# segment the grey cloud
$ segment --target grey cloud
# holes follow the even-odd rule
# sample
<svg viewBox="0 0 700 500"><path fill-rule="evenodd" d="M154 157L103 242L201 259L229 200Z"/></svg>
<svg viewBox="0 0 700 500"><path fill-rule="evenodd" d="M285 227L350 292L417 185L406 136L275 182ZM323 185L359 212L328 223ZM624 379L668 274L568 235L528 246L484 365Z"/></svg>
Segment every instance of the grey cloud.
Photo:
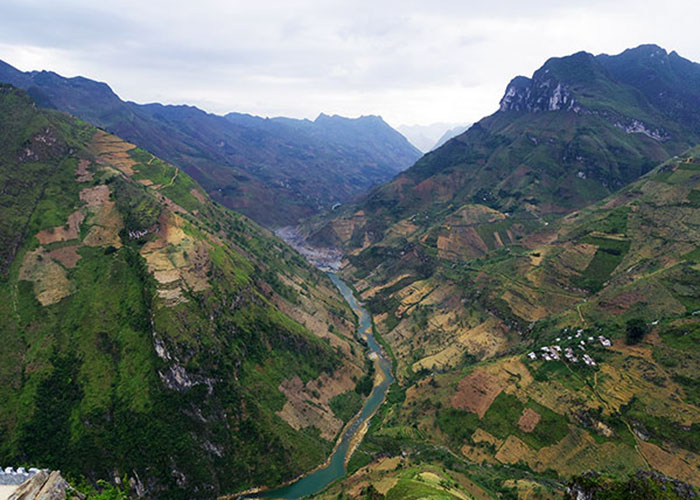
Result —
<svg viewBox="0 0 700 500"><path fill-rule="evenodd" d="M4 0L0 5L0 45L8 50L0 55L8 63L83 75L106 81L126 99L138 101L189 102L217 112L236 111L315 118L319 112L350 114L381 114L395 124L443 121L465 122L477 120L494 109L508 80L516 74L530 74L548 58L579 50L613 53L638 43L655 42L695 60L700 59L692 20L700 17L700 5L682 0L668 0L663 11L651 11L642 0L563 2L559 0L444 1L394 0L288 0L167 2L162 0L103 2L91 0Z"/></svg>

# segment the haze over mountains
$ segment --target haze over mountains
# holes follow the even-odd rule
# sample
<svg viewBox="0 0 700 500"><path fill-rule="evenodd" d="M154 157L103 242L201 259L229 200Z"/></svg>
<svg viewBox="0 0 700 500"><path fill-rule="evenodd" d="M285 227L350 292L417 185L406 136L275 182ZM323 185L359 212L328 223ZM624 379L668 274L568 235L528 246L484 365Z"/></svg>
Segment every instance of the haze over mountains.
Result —
<svg viewBox="0 0 700 500"><path fill-rule="evenodd" d="M210 114L194 107L124 102L105 84L80 77L68 78L47 71L21 72L0 60L0 81L26 89L39 105L68 112L94 125L109 131L175 164L197 180L218 202L235 209L270 227L284 226L346 201L374 186L386 181L415 162L422 154L379 117L369 116L353 119L321 114L315 121L280 118L267 119L234 113L224 117Z"/></svg>
<svg viewBox="0 0 700 500"><path fill-rule="evenodd" d="M401 133L416 147L425 153L435 149L445 143L449 139L458 135L465 131L469 126L465 124L445 123L440 122L427 125L402 125L396 128Z"/></svg>

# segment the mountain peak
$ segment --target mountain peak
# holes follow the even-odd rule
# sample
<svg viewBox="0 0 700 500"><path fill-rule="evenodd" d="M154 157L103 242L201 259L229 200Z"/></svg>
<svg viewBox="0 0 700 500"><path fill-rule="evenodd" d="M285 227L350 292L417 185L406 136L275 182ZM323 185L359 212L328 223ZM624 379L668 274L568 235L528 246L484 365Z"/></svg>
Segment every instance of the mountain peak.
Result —
<svg viewBox="0 0 700 500"><path fill-rule="evenodd" d="M620 56L629 55L637 55L645 57L652 57L667 56L668 52L664 48L659 46L655 44L643 44L633 48L627 49L620 54Z"/></svg>
<svg viewBox="0 0 700 500"><path fill-rule="evenodd" d="M314 121L316 123L320 123L333 121L337 122L341 121L352 122L358 122L362 121L367 122L384 122L381 116L377 115L362 115L358 117L354 118L346 117L336 114L330 115L321 112L318 116Z"/></svg>

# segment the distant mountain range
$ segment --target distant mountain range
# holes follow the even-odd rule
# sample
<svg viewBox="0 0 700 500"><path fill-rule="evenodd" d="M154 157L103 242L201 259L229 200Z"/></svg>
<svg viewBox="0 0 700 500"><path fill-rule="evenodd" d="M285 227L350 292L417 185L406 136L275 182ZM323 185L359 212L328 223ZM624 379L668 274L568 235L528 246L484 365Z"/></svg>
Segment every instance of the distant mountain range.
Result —
<svg viewBox="0 0 700 500"><path fill-rule="evenodd" d="M443 145L449 140L465 132L471 125L462 125L456 126L448 130L439 138L431 149L432 150L439 148Z"/></svg>
<svg viewBox="0 0 700 500"><path fill-rule="evenodd" d="M366 116L355 119L321 115L315 121L281 118L267 119L235 113L223 117L207 113L195 107L124 102L105 84L80 77L66 78L52 72L42 71L22 72L0 61L0 81L25 89L39 105L64 111L117 135L171 162L200 182L216 201L235 209L268 226L275 227L295 223L300 218L349 200L375 186L390 179L417 160L422 154L378 116Z"/></svg>
<svg viewBox="0 0 700 500"><path fill-rule="evenodd" d="M428 125L402 125L396 128L401 133L416 147L425 153L435 149L451 138L462 133L467 129L469 125L465 124L447 123L439 122Z"/></svg>

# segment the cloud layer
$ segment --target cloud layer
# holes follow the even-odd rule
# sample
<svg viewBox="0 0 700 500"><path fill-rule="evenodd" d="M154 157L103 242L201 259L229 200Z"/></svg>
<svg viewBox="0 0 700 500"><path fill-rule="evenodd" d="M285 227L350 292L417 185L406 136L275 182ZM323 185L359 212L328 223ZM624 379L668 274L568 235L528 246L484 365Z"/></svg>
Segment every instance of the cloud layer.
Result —
<svg viewBox="0 0 700 500"><path fill-rule="evenodd" d="M79 75L108 82L122 98L139 102L189 103L216 113L237 111L269 116L281 115L312 118L321 112L347 115L380 114L391 123L472 122L495 110L507 82L517 74L529 75L548 58L585 50L595 53L615 53L642 43L655 43L699 62L700 52L695 24L700 17L700 3L693 0L668 0L663 3L626 0L573 2L546 0L527 2L509 0L490 2L468 0L433 2L406 0L353 1L323 0L198 1L194 2L137 1L101 2L82 0L4 0L0 6L0 58L24 70L49 69L68 76Z"/></svg>

